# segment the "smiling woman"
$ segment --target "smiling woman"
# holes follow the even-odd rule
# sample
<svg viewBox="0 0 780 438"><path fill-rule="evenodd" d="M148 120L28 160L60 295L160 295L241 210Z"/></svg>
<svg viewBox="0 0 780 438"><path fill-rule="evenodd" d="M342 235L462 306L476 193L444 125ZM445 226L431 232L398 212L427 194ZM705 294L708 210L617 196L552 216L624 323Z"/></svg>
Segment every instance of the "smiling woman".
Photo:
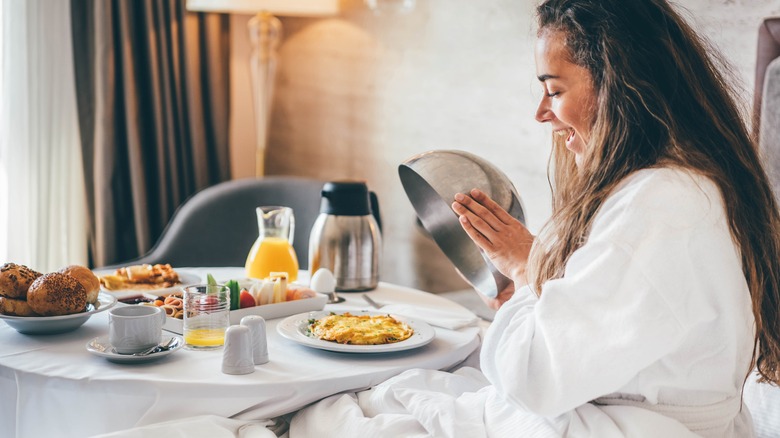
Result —
<svg viewBox="0 0 780 438"><path fill-rule="evenodd" d="M594 114L596 95L591 76L585 67L570 62L563 36L558 32L544 30L537 41L535 53L538 77L544 92L536 114L536 120L543 123L547 122L551 123L554 134L563 140L566 148L575 154L575 164L580 167L583 162Z"/></svg>

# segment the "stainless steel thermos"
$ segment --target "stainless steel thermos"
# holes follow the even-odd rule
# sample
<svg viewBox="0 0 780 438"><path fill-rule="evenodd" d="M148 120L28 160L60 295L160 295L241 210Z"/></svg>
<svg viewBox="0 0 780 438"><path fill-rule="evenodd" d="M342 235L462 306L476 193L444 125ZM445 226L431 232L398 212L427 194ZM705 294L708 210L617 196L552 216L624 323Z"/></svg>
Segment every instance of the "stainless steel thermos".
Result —
<svg viewBox="0 0 780 438"><path fill-rule="evenodd" d="M365 183L358 181L336 181L326 183L322 190L320 213L312 228L309 241L309 271L313 273L322 268L328 268L336 278L336 290L344 292L370 290L376 288L379 280L379 268L382 242L377 198L375 194L369 191Z"/></svg>

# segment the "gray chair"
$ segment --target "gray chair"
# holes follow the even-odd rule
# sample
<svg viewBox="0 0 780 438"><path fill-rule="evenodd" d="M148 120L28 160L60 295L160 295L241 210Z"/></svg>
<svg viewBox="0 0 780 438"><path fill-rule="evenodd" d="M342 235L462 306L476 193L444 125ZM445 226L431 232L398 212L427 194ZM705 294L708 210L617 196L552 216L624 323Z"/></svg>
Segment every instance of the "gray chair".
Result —
<svg viewBox="0 0 780 438"><path fill-rule="evenodd" d="M780 199L780 17L764 19L759 29L756 66L756 80L754 92L754 114L753 125L759 141L759 147L765 167L777 198Z"/></svg>
<svg viewBox="0 0 780 438"><path fill-rule="evenodd" d="M780 200L780 16L764 19L759 29L757 53L753 127L759 138L759 146L766 169L775 192L775 196ZM758 384L754 374L747 381L742 394L745 405L749 408L754 423L756 438L767 438L780 436L780 388L764 383Z"/></svg>
<svg viewBox="0 0 780 438"><path fill-rule="evenodd" d="M758 34L756 64L754 88L753 117L753 126L756 133L758 133L762 122L762 105L764 105L765 87L769 84L776 81L770 73L769 65L780 57L780 17L771 17L763 20L759 27ZM770 102L766 104L771 108L777 105Z"/></svg>
<svg viewBox="0 0 780 438"><path fill-rule="evenodd" d="M141 258L105 268L147 263L168 263L175 267L195 267L244 266L248 254L259 233L255 208L264 205L288 206L293 209L295 224L293 243L301 269L308 268L308 242L311 229L319 213L322 189L324 182L300 177L278 176L257 179L253 178L227 181L207 188L195 194L179 207L153 248Z"/></svg>

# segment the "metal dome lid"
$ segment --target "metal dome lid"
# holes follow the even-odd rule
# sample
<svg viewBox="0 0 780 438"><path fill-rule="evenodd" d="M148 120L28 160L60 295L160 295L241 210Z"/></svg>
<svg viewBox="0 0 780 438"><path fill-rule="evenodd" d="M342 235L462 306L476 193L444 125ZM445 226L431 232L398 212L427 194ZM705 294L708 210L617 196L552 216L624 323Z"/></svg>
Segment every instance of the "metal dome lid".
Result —
<svg viewBox="0 0 780 438"><path fill-rule="evenodd" d="M520 196L508 177L494 165L481 157L460 150L434 150L412 156L399 165L398 172L404 189L422 224L440 248L461 274L476 290L489 297L494 297L512 281L500 273L461 227L457 215L451 208L455 193L466 193L475 188L480 189L520 222L525 223L524 210Z"/></svg>

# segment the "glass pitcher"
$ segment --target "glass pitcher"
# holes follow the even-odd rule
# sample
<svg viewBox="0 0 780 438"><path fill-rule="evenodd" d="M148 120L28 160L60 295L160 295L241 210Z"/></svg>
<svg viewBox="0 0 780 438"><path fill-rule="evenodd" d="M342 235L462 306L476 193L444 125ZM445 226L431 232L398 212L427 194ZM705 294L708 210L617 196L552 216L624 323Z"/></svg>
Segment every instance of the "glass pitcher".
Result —
<svg viewBox="0 0 780 438"><path fill-rule="evenodd" d="M263 206L256 209L259 231L259 236L251 248L246 261L246 275L251 278L262 279L268 278L271 272L287 272L289 282L297 280L299 266L296 254L292 245L294 233L294 217L292 208L277 206Z"/></svg>

